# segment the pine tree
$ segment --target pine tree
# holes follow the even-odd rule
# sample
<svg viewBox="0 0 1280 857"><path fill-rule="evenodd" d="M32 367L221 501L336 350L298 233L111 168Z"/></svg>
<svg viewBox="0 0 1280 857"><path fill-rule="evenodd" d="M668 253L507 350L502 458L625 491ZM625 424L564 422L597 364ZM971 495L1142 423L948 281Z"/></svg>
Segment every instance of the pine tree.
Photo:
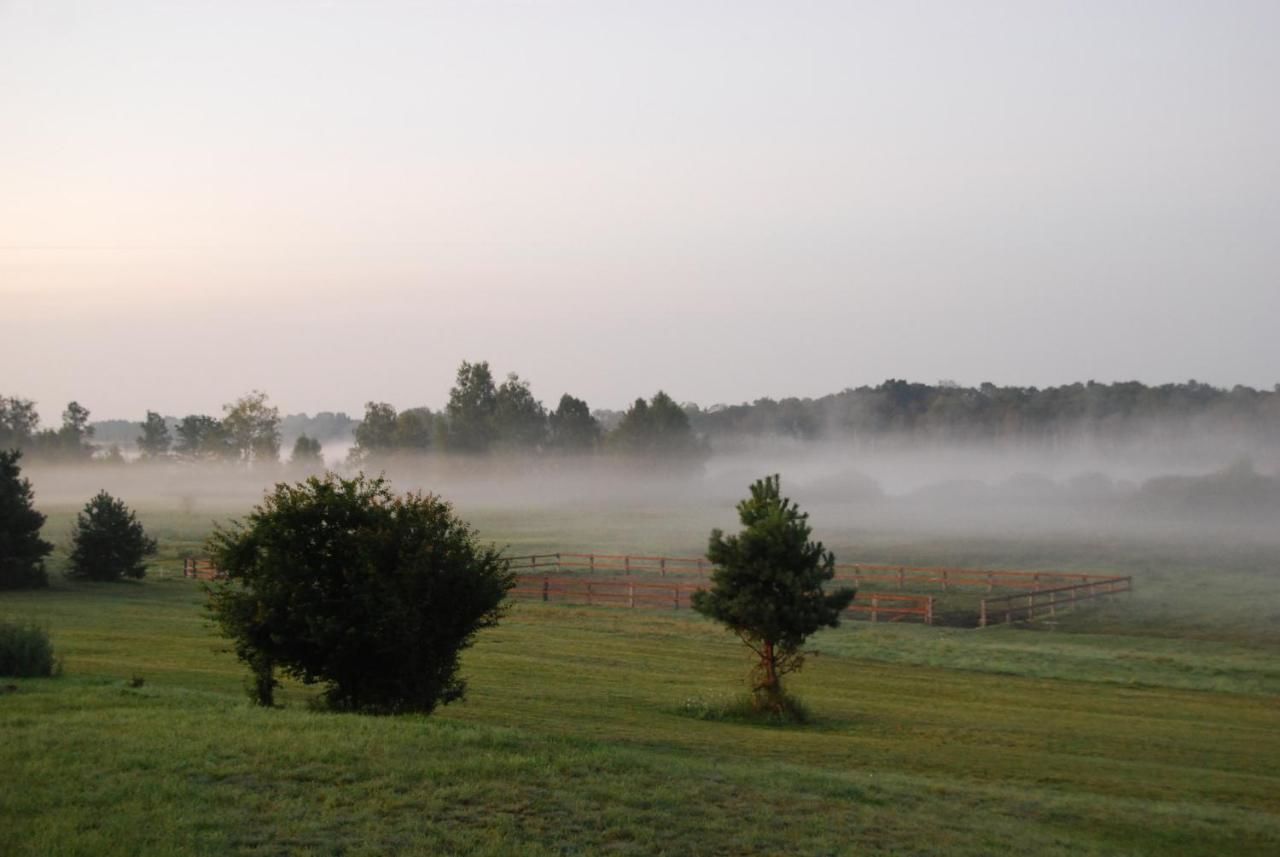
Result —
<svg viewBox="0 0 1280 857"><path fill-rule="evenodd" d="M105 491L101 491L86 504L72 528L72 548L68 576L97 581L117 581L124 577L140 579L146 574L144 558L156 552L156 541L148 537L134 513L120 500L113 497Z"/></svg>
<svg viewBox="0 0 1280 857"><path fill-rule="evenodd" d="M808 517L788 498L780 496L780 478L776 475L754 482L750 497L736 506L744 529L737 535L725 536L719 528L711 532L707 557L715 566L710 590L695 593L692 602L695 610L728 626L759 659L751 675L752 698L756 708L782 712L786 703L781 681L783 675L800 669L804 661L803 643L807 637L823 627L837 627L841 613L852 602L856 591L845 587L826 593L822 586L834 577L834 556L819 542L812 541Z"/></svg>
<svg viewBox="0 0 1280 857"><path fill-rule="evenodd" d="M21 454L19 450L0 451L0 589L30 588L47 586L47 578L42 559L51 552L53 546L39 537L46 516L34 509L32 490L29 480L20 477L19 461Z"/></svg>

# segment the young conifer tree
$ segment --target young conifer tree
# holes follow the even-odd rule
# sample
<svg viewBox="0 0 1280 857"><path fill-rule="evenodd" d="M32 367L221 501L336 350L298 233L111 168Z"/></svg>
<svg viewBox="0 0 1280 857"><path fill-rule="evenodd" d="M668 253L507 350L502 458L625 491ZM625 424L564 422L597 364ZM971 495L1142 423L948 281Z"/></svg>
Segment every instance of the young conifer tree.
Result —
<svg viewBox="0 0 1280 857"><path fill-rule="evenodd" d="M707 557L715 566L711 589L694 594L692 601L695 610L728 626L759 659L751 674L752 701L757 709L782 713L788 703L782 687L782 676L800 669L805 659L801 647L807 637L823 627L837 627L841 613L855 597L855 589L841 588L828 592L822 587L834 577L834 555L812 539L807 513L801 513L795 503L780 495L780 478L776 475L756 481L750 488L751 496L736 506L744 529L739 534L726 536L717 528L711 533Z"/></svg>
<svg viewBox="0 0 1280 857"><path fill-rule="evenodd" d="M0 589L42 587L48 585L43 560L52 550L53 545L39 537L46 517L33 507L32 489L29 480L21 477L18 463L22 453L17 450L0 450Z"/></svg>
<svg viewBox="0 0 1280 857"><path fill-rule="evenodd" d="M70 555L70 567L67 573L69 577L98 581L117 581L123 578L141 579L146 573L145 558L155 553L157 548L156 541L148 536L134 514L123 502L104 491L100 491L85 506L72 527L72 551Z"/></svg>

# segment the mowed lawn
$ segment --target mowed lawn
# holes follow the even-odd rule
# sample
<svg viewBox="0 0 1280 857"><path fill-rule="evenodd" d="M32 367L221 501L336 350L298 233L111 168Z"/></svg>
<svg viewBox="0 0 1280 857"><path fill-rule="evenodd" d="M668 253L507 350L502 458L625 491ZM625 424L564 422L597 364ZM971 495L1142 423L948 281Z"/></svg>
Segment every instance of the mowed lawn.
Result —
<svg viewBox="0 0 1280 857"><path fill-rule="evenodd" d="M469 697L431 717L380 718L309 711L309 688L289 687L280 710L254 709L245 699L242 670L206 622L196 584L161 574L141 584L62 586L44 592L0 594L0 617L35 619L48 627L66 663L62 678L4 681L0 699L0 855L185 853L313 854L460 853L491 854L1280 854L1280 704L1267 658L1211 642L1170 641L1167 651L1092 639L1065 634L846 628L819 637L821 651L792 684L816 715L812 725L783 728L701 720L688 715L737 691L748 664L740 643L708 622L683 614L520 604L463 659ZM1211 691L1218 668L1258 672Z"/></svg>

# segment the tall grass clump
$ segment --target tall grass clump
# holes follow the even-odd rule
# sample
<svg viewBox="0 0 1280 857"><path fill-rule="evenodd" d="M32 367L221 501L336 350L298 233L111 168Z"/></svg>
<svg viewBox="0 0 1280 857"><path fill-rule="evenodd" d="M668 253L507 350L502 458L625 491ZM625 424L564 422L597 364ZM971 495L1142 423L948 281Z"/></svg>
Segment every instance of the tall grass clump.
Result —
<svg viewBox="0 0 1280 857"><path fill-rule="evenodd" d="M716 699L688 698L676 712L680 715L700 720L776 726L801 725L811 722L810 710L799 698L789 693L783 693L777 699L777 705L761 706L757 695L753 693L744 693L729 697Z"/></svg>
<svg viewBox="0 0 1280 857"><path fill-rule="evenodd" d="M56 669L53 648L46 631L38 626L0 621L0 675L11 677L45 677L55 675Z"/></svg>

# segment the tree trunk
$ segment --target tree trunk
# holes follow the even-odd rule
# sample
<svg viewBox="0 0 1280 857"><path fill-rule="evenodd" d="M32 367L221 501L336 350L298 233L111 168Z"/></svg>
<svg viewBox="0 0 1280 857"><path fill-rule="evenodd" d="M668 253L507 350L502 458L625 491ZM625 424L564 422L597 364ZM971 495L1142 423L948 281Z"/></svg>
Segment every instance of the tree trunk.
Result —
<svg viewBox="0 0 1280 857"><path fill-rule="evenodd" d="M771 710L776 712L782 710L782 692L780 680L777 670L777 660L773 642L766 639L763 644L761 662L759 666L759 678L754 689L755 701L757 708Z"/></svg>

